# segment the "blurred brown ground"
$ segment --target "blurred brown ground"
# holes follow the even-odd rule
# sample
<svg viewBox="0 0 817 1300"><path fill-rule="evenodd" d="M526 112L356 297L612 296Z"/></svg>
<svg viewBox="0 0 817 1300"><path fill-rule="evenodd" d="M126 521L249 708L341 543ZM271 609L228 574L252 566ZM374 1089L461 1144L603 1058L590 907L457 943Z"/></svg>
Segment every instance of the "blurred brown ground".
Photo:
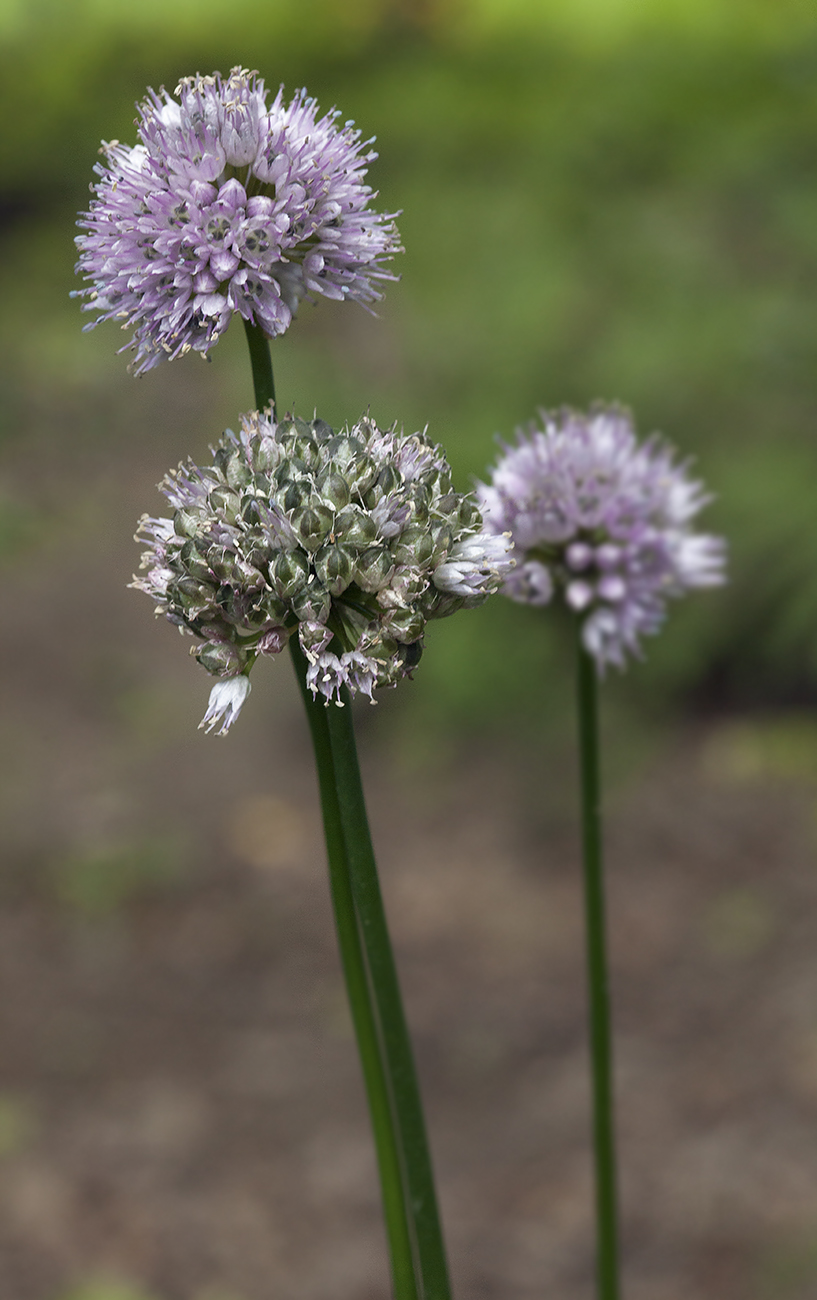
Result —
<svg viewBox="0 0 817 1300"><path fill-rule="evenodd" d="M188 389L168 367L93 417L111 425L110 457L83 431L84 405L30 411L31 433L4 467L6 492L36 498L54 524L4 567L1 815L5 847L0 926L0 1295L8 1300L59 1300L89 1278L122 1279L161 1300L365 1300L388 1295L385 1252L370 1135L334 941L310 752L287 662L262 665L244 715L226 740L197 733L209 683L170 628L153 622L144 596L125 590L139 553L129 538L142 510L162 512L154 482L190 445L190 426L210 412L207 386ZM807 727L711 719L679 729L635 776L620 780L608 737L608 878L615 1012L626 1294L630 1300L806 1300L817 1295L817 880L814 875L817 741ZM407 762L393 746L389 701L359 716L373 828L425 1094L458 1298L589 1300L593 1290L581 904L570 764L491 743L455 747L452 767Z"/></svg>

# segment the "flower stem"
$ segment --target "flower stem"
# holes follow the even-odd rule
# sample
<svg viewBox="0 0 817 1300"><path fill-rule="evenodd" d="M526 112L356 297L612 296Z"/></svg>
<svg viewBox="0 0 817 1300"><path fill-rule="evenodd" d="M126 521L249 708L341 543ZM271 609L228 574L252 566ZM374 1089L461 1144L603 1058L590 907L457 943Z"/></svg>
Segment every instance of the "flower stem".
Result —
<svg viewBox="0 0 817 1300"><path fill-rule="evenodd" d="M342 693L344 708L329 707L326 712L342 822L355 905L359 920L381 1028L397 1123L400 1134L409 1199L415 1227L423 1300L450 1300L450 1285L430 1154L418 1082L380 888L367 817L357 755L349 693L344 686Z"/></svg>
<svg viewBox="0 0 817 1300"><path fill-rule="evenodd" d="M580 623L577 619L578 666L577 670L583 848L593 1110L597 1238L597 1279L599 1300L618 1300L619 1294L616 1187L616 1165L613 1108L612 1054L605 932L605 913L602 858L601 805L598 730L598 687L596 662L581 643Z"/></svg>
<svg viewBox="0 0 817 1300"><path fill-rule="evenodd" d="M396 1300L417 1300L415 1270L400 1151L387 1078L353 899L337 782L327 720L330 710L313 698L306 685L306 660L294 635L289 642L292 659L306 709L315 754L330 875L330 885L343 969L364 1077L376 1147Z"/></svg>
<svg viewBox="0 0 817 1300"><path fill-rule="evenodd" d="M273 372L269 345L269 341L260 326L244 319L244 323L249 349L256 404L260 413L271 403L274 417L277 413Z"/></svg>
<svg viewBox="0 0 817 1300"><path fill-rule="evenodd" d="M362 1067L377 1154L394 1289L396 1300L418 1300L411 1215L407 1203L403 1159L386 1065L352 891L341 806L325 707L314 700L306 685L306 661L295 634L289 640L290 652L305 706L315 755L329 866L331 892L342 965ZM268 341L260 328L245 321L257 409L262 410L271 402L275 414L274 381Z"/></svg>

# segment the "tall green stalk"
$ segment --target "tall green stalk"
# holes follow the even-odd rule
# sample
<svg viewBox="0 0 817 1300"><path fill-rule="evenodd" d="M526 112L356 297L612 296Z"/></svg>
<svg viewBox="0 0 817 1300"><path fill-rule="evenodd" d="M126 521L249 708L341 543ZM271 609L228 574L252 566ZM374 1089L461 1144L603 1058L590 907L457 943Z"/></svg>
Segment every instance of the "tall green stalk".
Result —
<svg viewBox="0 0 817 1300"><path fill-rule="evenodd" d="M276 400L273 371L268 340L260 327L244 319L244 323L250 357L256 405L260 413L270 404L275 414L276 408Z"/></svg>
<svg viewBox="0 0 817 1300"><path fill-rule="evenodd" d="M430 1154L417 1075L388 930L368 822L356 748L349 692L342 688L343 708L328 708L328 725L342 823L346 842L353 895L360 924L383 1037L415 1229L424 1300L450 1300L450 1285Z"/></svg>
<svg viewBox="0 0 817 1300"><path fill-rule="evenodd" d="M306 661L295 635L289 641L291 656L307 714L315 755L329 866L331 892L341 958L366 1089L378 1162L395 1295L398 1300L422 1300L433 1292L417 1291L417 1230L407 1196L408 1181L400 1128L395 1115L394 1085L389 1076L388 1057L372 991L372 979L363 947L350 870L351 859L342 807L342 789L335 766L329 726L330 709L315 700L306 686ZM256 403L259 410L276 401L268 342L258 327L245 322L250 352Z"/></svg>
<svg viewBox="0 0 817 1300"><path fill-rule="evenodd" d="M598 710L598 685L596 662L581 643L580 624L577 618L577 670L582 826L593 1111L597 1237L597 1276L599 1300L619 1300L619 1282L616 1170L612 1065L612 1045L606 949L602 850Z"/></svg>
<svg viewBox="0 0 817 1300"><path fill-rule="evenodd" d="M367 1095L376 1148L391 1260L395 1294L398 1300L415 1300L418 1294L400 1147L393 1117L390 1090L385 1068L352 892L338 788L327 721L328 710L312 696L306 685L306 660L294 635L288 643L306 711L314 748L329 865L330 887L343 969Z"/></svg>

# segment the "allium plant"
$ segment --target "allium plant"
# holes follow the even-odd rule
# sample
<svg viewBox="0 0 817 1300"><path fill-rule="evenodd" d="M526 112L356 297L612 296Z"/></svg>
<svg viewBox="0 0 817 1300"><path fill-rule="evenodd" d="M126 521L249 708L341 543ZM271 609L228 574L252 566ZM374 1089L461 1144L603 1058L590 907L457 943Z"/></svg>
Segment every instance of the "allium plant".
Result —
<svg viewBox="0 0 817 1300"><path fill-rule="evenodd" d="M335 112L320 117L315 102L300 91L287 106L281 91L270 105L259 75L235 68L229 77L185 77L173 96L150 92L140 109L137 145L107 144L90 210L80 218L78 270L87 277L84 308L132 330L136 374L192 349L206 354L237 311L246 328L257 410L244 420L239 437L227 432L208 467L184 463L161 484L173 510L172 517L142 519L146 572L133 584L151 594L158 611L196 638L198 661L217 678L202 725L227 732L250 692L249 671L258 656L277 654L288 644L313 739L339 947L373 1125L396 1300L447 1300L451 1292L420 1094L374 858L357 758L351 709L331 707L409 675L420 656L426 621L483 601L510 569L506 540L484 533L475 500L453 491L444 454L424 436L382 432L368 419L336 433L321 421L277 420L269 340L286 330L302 297L314 294L368 303L377 298L388 260L399 248L392 217L372 212L365 168L375 156L349 123L340 126Z"/></svg>
<svg viewBox="0 0 817 1300"><path fill-rule="evenodd" d="M420 659L426 622L484 602L512 568L507 538L481 531L482 519L473 496L454 491L446 455L424 435L382 431L368 417L337 433L321 420L286 419L277 423L255 411L243 419L239 437L227 430L209 466L201 469L188 460L159 485L175 511L172 518L142 518L139 534L148 544L141 566L148 571L132 584L152 596L158 612L199 639L196 659L218 679L203 724L227 732L249 691L248 673L258 655L277 656L295 633L308 664L306 683L312 694L340 704L343 686L372 698L374 690L409 675Z"/></svg>
<svg viewBox="0 0 817 1300"><path fill-rule="evenodd" d="M511 534L516 565L501 588L514 601L539 606L560 598L579 616L583 644L601 668L609 664L624 667L627 655L639 655L641 637L656 633L663 623L667 600L696 587L714 586L724 582L724 544L720 538L692 531L693 519L710 498L666 444L655 437L639 444L628 412L618 407L598 407L587 415L569 410L542 416L543 426L518 432L517 445L506 447L493 471L490 485L478 485L477 494L489 530Z"/></svg>
<svg viewBox="0 0 817 1300"><path fill-rule="evenodd" d="M392 214L379 214L369 209L373 193L365 181L367 166L376 156L350 123L340 124L336 110L321 116L315 101L300 90L287 105L280 89L271 105L259 74L235 67L228 77L195 75L182 80L174 94L150 92L139 108L138 144L105 143L89 211L80 218L78 271L89 281L83 306L100 320L114 319L133 331L134 371L138 374L192 349L206 354L226 329L234 311L272 338L286 331L302 298L314 294L369 303L379 297L378 281L394 278L385 266L399 245Z"/></svg>
<svg viewBox="0 0 817 1300"><path fill-rule="evenodd" d="M487 529L510 535L517 564L504 580L502 591L515 601L540 608L561 599L574 616L577 650L577 680L583 857L592 1078L597 1240L598 1300L619 1300L619 1274L611 1029L608 985L602 857L601 789L598 738L598 679L608 664L624 667L628 655L639 655L642 636L656 633L663 622L667 600L694 588L720 585L725 579L725 547L721 538L693 531L692 521L710 498L668 446L655 437L639 444L626 410L599 406L586 415L568 410L542 416L542 424L519 432L515 446L505 446L488 485L478 484L477 493Z"/></svg>

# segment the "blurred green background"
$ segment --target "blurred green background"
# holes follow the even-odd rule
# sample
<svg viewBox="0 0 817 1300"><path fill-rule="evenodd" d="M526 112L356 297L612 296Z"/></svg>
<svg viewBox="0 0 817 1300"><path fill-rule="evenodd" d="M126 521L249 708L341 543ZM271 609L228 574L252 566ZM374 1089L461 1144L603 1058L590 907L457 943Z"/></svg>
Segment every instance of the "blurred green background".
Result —
<svg viewBox="0 0 817 1300"><path fill-rule="evenodd" d="M340 424L368 408L381 425L426 426L445 445L463 489L537 408L614 399L632 407L641 433L664 432L716 494L701 523L730 542L730 586L677 603L642 663L606 683L616 1001L624 1028L628 1245L634 1299L807 1300L814 1295L816 1176L810 1155L817 1109L813 873L817 747L817 13L805 0L148 0L0 0L0 576L3 581L0 930L0 1035L0 1291L19 1300L221 1300L364 1295L382 1240L359 1082L337 982L307 744L288 664L262 664L241 722L223 743L195 732L211 684L170 627L153 624L146 598L125 589L140 554L130 538L140 513L163 508L154 484L185 454L198 458L253 400L243 332L234 325L206 365L193 355L133 380L112 324L82 334L72 242L101 139L134 139L134 101L184 75L243 64L291 92L301 85L378 140L370 181L398 222L406 250L375 318L356 305L308 304L272 352L281 403ZM589 1295L583 1016L570 727L570 665L558 620L499 600L432 627L416 679L359 716L376 829L437 1144L456 1267L477 1296ZM547 1156L531 1173L531 1131Z"/></svg>
<svg viewBox="0 0 817 1300"><path fill-rule="evenodd" d="M282 402L339 422L370 407L378 420L429 429L448 449L461 486L486 471L498 432L507 438L539 408L617 399L633 408L640 431L663 430L694 463L718 498L701 525L728 535L732 584L673 609L668 632L647 646L648 663L612 686L612 694L653 710L672 700L719 707L812 702L817 683L817 542L812 503L817 464L817 16L800 1L668 0L472 0L316 0L220 3L2 0L0 76L8 124L3 134L2 417L6 466L35 423L55 425L69 404L111 457L113 432L98 411L134 401L113 325L82 337L78 304L71 302L74 212L84 206L99 139L133 139L133 105L148 85L173 87L181 74L244 63L291 90L302 84L376 137L380 158L370 171L383 208L398 210L406 252L375 320L358 307L309 306L273 351ZM415 720L525 719L532 684L563 669L547 618L494 601L482 612L435 629L411 701ZM197 453L252 400L241 339L237 332L215 352ZM49 529L36 485L13 483L0 502L0 543L6 564ZM200 382L198 358L175 364L177 391Z"/></svg>

